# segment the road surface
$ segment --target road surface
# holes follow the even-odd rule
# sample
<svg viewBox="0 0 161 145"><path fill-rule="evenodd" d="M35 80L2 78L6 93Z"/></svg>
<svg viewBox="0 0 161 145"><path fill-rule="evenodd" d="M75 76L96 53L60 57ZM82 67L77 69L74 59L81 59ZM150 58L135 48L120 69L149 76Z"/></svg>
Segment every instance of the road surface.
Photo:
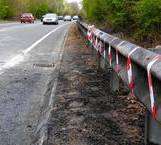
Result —
<svg viewBox="0 0 161 145"><path fill-rule="evenodd" d="M41 141L45 138L44 127L45 123L48 116L49 107L53 99L54 89L56 85L56 82L59 69L59 64L63 51L63 46L68 29L71 23L69 22L60 22L59 25L42 25L39 21L34 24L22 24L18 23L4 24L0 24L0 145L22 145L41 144Z"/></svg>

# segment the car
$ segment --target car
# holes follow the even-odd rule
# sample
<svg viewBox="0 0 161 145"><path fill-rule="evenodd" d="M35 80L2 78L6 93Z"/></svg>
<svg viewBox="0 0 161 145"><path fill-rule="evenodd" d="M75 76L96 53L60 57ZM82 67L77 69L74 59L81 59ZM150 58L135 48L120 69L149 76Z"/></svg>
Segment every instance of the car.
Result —
<svg viewBox="0 0 161 145"><path fill-rule="evenodd" d="M79 20L79 16L73 16L73 20Z"/></svg>
<svg viewBox="0 0 161 145"><path fill-rule="evenodd" d="M43 24L58 24L58 18L57 14L51 13L50 14L46 14L43 19Z"/></svg>
<svg viewBox="0 0 161 145"><path fill-rule="evenodd" d="M22 14L20 19L21 23L34 23L35 18L34 17L32 13L26 13Z"/></svg>
<svg viewBox="0 0 161 145"><path fill-rule="evenodd" d="M63 20L65 18L62 16L58 16L59 21L60 20Z"/></svg>
<svg viewBox="0 0 161 145"><path fill-rule="evenodd" d="M71 21L72 19L72 17L68 15L64 17L64 21Z"/></svg>
<svg viewBox="0 0 161 145"><path fill-rule="evenodd" d="M42 23L45 16L44 14L41 18L41 21Z"/></svg>

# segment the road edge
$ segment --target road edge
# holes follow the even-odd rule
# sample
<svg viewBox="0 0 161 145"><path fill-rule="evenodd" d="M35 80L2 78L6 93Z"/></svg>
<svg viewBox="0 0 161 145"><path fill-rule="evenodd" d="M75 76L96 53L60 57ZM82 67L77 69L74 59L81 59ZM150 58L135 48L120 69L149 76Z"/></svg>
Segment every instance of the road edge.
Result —
<svg viewBox="0 0 161 145"><path fill-rule="evenodd" d="M36 133L36 138L39 138L35 140L33 144L36 145L44 145L45 141L47 141L48 137L48 120L50 119L50 115L53 108L53 100L55 96L57 86L58 78L58 77L55 78L52 78L51 82L55 81L54 82L54 84L52 84L51 89L51 93L47 107L45 113L45 115L43 115L43 121L41 122L40 123L37 128ZM57 77L59 75L61 67L61 63L63 58L63 54L65 49L65 45L67 41L69 29L65 32L64 37L64 39L61 47L62 49L62 50L60 54L60 63L57 63L54 68L54 71L56 71L56 75ZM70 25L69 28L71 27Z"/></svg>

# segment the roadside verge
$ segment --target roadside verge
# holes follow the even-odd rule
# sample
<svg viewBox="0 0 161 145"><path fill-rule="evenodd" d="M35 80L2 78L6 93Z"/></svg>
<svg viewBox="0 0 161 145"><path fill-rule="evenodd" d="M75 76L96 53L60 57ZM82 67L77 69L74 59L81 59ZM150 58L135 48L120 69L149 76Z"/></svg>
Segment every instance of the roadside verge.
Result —
<svg viewBox="0 0 161 145"><path fill-rule="evenodd" d="M33 144L36 145L44 145L44 144L48 138L48 124L52 110L53 110L53 106L54 100L55 95L57 86L58 78L60 71L61 64L63 53L64 53L65 45L66 42L68 37L68 31L67 31L64 36L64 41L61 47L62 49L60 51L59 56L60 60L55 64L53 64L53 73L51 74L51 78L49 82L48 81L47 89L44 95L45 96L44 101L42 108L40 119L35 135L33 139Z"/></svg>
<svg viewBox="0 0 161 145"><path fill-rule="evenodd" d="M82 37L76 25L72 25L68 33L69 33L66 43L61 64L60 72L57 85L56 92L53 102L53 108L52 108L47 127L48 127L47 132L48 136L43 145L106 145L104 144L111 145L140 145L144 144L143 135L144 118L144 114L145 108L138 102L136 98L130 96L126 93L118 92L120 93L111 92L109 85L109 72L98 72L96 68L96 61L95 56L92 55L92 49L85 47L85 41Z"/></svg>

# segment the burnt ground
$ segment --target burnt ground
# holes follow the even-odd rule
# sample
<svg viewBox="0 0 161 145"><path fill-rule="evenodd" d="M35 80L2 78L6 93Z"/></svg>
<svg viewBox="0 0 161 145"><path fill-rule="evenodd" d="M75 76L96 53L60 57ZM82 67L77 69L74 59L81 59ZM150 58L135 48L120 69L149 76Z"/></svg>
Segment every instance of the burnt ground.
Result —
<svg viewBox="0 0 161 145"><path fill-rule="evenodd" d="M96 60L92 54L92 50L85 47L84 39L81 37L80 33L74 24L70 29L65 47L65 51L63 56L60 73L59 75L57 89L53 106L53 110L52 110L48 125L48 138L45 145L144 145L143 127L144 129L144 117L145 109L142 104L137 101L137 99L128 95L127 91L123 91L124 87L120 88L120 92L111 92L109 88L109 76L108 72L101 71L98 72L96 68Z"/></svg>

